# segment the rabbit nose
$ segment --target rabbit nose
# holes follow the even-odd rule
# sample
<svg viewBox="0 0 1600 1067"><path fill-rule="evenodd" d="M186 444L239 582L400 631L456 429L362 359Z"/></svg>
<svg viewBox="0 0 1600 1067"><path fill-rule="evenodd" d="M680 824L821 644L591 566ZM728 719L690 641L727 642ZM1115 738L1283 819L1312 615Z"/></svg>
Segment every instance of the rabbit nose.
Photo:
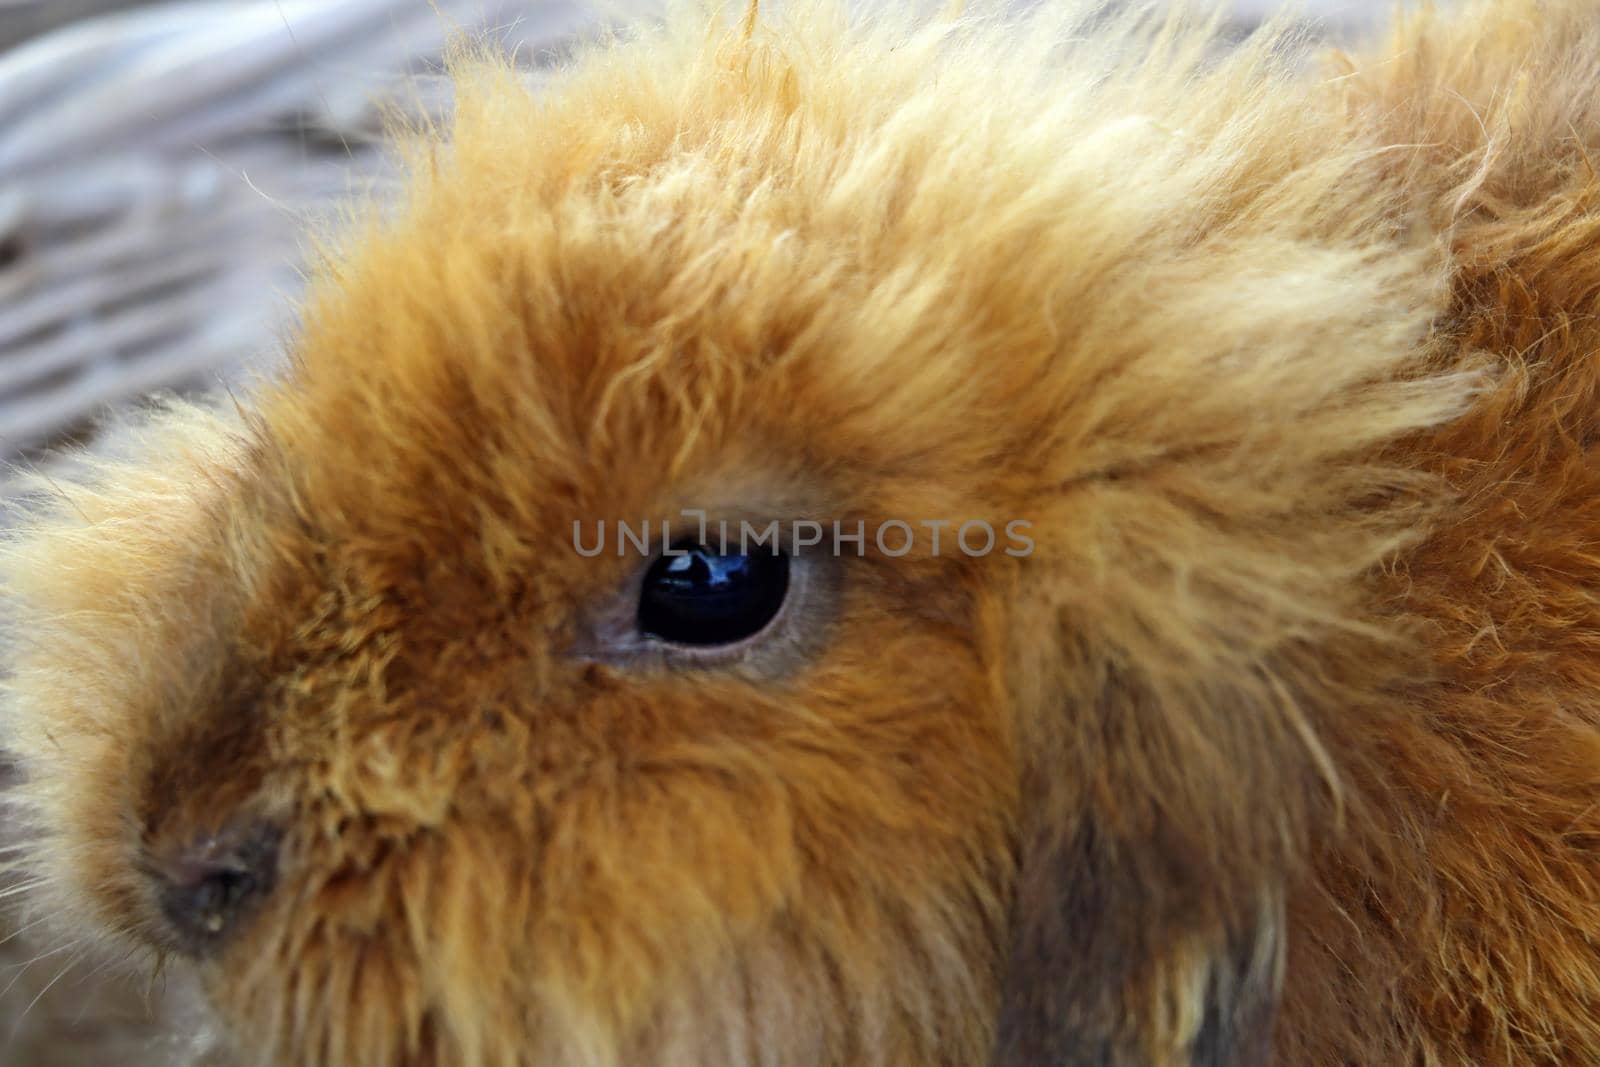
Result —
<svg viewBox="0 0 1600 1067"><path fill-rule="evenodd" d="M154 858L153 873L159 906L180 951L199 956L215 949L271 892L277 880L280 832L276 826L260 821L240 821L190 840Z"/></svg>

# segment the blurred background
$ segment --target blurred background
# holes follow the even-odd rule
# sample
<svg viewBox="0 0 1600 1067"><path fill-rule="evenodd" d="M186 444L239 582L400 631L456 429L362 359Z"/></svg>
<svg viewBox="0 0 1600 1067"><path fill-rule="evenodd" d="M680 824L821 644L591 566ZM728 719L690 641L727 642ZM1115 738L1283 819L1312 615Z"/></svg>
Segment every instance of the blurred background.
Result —
<svg viewBox="0 0 1600 1067"><path fill-rule="evenodd" d="M49 465L59 447L89 440L97 420L155 390L202 392L272 366L281 356L309 234L336 222L339 205L353 197L384 194L395 172L381 140L386 114L443 111L449 97L439 69L443 45L455 31L496 41L537 79L554 77L575 44L603 28L598 0L63 0L0 0L0 498L18 470ZM121 977L78 944L47 943L15 914L22 875L5 876L8 857L0 851L0 1063L9 1067L176 1067L227 1062L199 1017L185 976L175 969L155 981ZM1319 32L1338 38L1372 27L1390 5L1384 0L1302 0L1298 7ZM1227 4L1227 17L1242 34L1275 5L1271 0L1196 0ZM607 0L606 19L647 12L649 0Z"/></svg>
<svg viewBox="0 0 1600 1067"><path fill-rule="evenodd" d="M158 5L142 0L0 0L0 460L36 455L43 446L83 437L97 412L154 388L195 389L272 358L308 232L339 202L382 183L391 170L379 143L386 110L434 109L444 102L438 62L443 41L455 29L494 39L536 73L550 66L599 21L593 5L567 0L227 0Z"/></svg>

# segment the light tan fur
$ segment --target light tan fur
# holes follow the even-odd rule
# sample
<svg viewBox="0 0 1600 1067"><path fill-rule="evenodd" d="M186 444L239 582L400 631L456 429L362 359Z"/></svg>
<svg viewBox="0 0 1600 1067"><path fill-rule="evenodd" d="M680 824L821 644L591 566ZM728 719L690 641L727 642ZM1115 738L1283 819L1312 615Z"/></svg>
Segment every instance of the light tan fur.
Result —
<svg viewBox="0 0 1600 1067"><path fill-rule="evenodd" d="M1515 1065L1600 1063L1600 467L1593 458L1600 384L1600 4L1507 2L1405 17L1385 48L1312 63L1277 30L1224 54L1204 25L1050 5L1031 16L852 17L823 2L760 14L679 9L658 29L586 54L538 96L495 61L463 61L449 140L423 144L404 204L367 224L318 274L284 379L219 412L172 403L133 431L134 452L46 495L4 557L13 631L4 743L21 761L38 911L144 961L168 946L147 857L247 815L284 827L278 886L200 971L246 1062L314 1067L634 1067L1260 1063L1269 1037L1281 1064ZM676 516L682 507L779 520L1031 520L1034 554L835 559L794 647L708 667L596 662L579 654L588 620L632 581L640 559L573 552L572 521Z"/></svg>

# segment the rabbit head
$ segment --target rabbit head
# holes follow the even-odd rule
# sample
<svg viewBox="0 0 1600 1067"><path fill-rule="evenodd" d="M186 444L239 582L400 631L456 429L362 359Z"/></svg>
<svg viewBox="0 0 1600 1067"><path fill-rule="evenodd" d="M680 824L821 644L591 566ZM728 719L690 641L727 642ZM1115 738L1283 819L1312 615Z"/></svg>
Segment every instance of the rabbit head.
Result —
<svg viewBox="0 0 1600 1067"><path fill-rule="evenodd" d="M1454 410L1462 383L1420 378L1415 347L1438 298L1438 265L1395 224L1381 175L1270 40L1218 60L1208 33L1051 9L1030 19L860 20L819 4L772 21L685 14L579 58L554 86L532 93L505 64L462 59L449 135L418 146L406 197L364 225L316 273L284 376L216 410L174 403L128 429L130 457L97 465L36 507L6 556L13 625L5 742L21 763L39 910L140 960L190 960L245 1062L288 1065L836 1065L1257 1062L1266 1053L1282 961L1283 891L1308 838L1334 818L1327 754L1307 710L1382 683L1358 598L1359 576L1401 539L1417 513L1405 480L1376 459L1387 443Z"/></svg>

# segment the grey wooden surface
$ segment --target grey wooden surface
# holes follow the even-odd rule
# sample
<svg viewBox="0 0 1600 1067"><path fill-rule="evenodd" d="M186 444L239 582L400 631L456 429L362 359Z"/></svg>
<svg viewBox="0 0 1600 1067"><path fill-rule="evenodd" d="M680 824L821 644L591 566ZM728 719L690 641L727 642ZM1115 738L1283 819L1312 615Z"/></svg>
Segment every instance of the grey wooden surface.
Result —
<svg viewBox="0 0 1600 1067"><path fill-rule="evenodd" d="M0 461L36 454L42 446L85 437L97 416L152 390L201 390L242 370L270 365L295 291L307 233L349 197L370 194L391 172L379 136L384 112L442 105L447 88L437 72L444 40L455 31L492 39L538 73L597 23L593 8L577 0L211 0L122 11L58 27L0 54Z"/></svg>
<svg viewBox="0 0 1600 1067"><path fill-rule="evenodd" d="M151 4L159 0L0 0L0 50L6 49L26 39L86 18L112 11Z"/></svg>

